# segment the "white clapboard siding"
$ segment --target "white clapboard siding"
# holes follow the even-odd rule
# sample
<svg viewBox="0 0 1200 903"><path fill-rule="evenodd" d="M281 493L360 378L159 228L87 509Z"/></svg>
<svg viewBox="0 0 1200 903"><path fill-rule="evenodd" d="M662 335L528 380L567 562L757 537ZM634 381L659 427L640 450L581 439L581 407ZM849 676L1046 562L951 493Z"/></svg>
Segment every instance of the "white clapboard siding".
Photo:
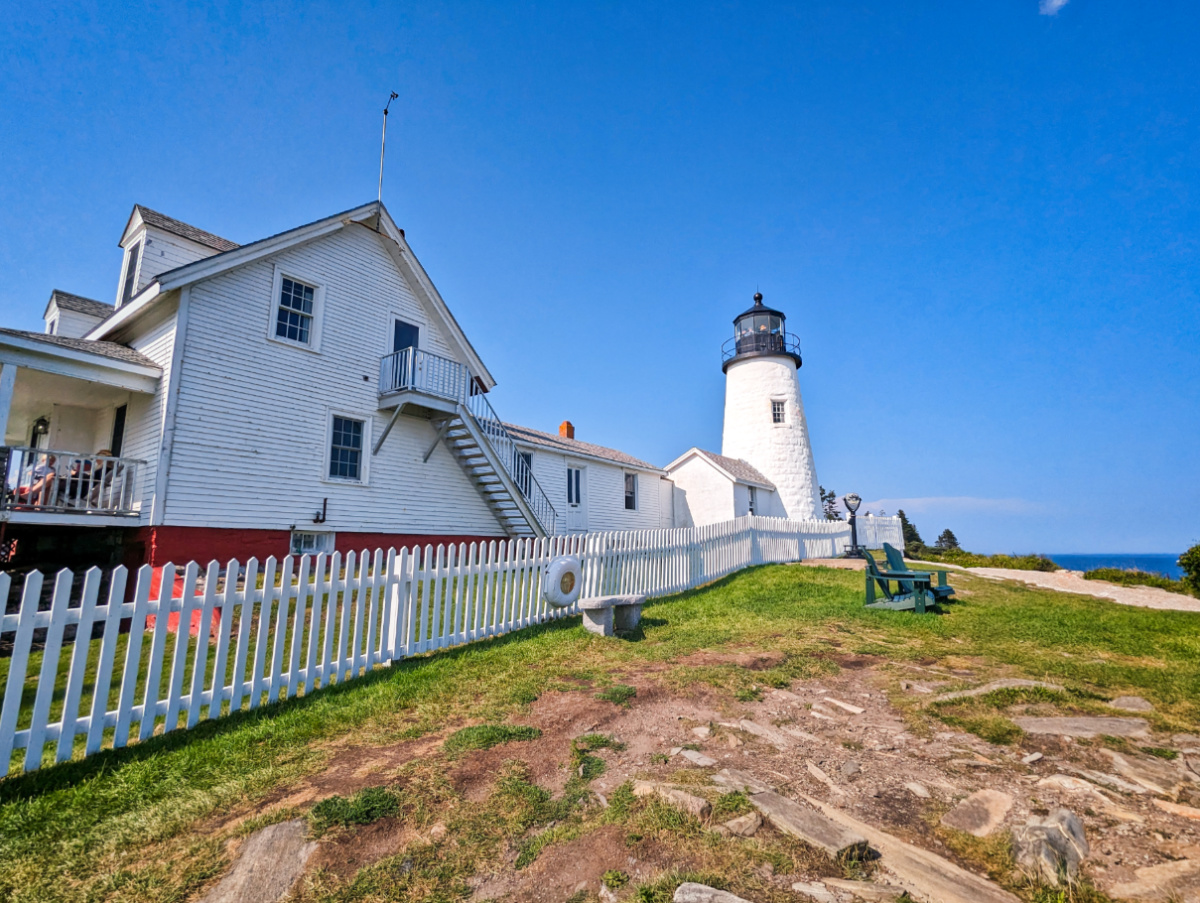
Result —
<svg viewBox="0 0 1200 903"><path fill-rule="evenodd" d="M849 528L846 523L748 516L704 527L584 534L369 552L256 560L165 565L157 575L148 565L139 569L127 602L125 567L113 569L102 600L103 573L94 568L83 574L78 596L72 594L76 576L67 569L56 574L49 607L39 611L44 576L35 570L25 577L19 609L0 618L0 641L12 648L0 717L0 774L7 774L22 749L18 769L26 771L178 729L350 680L406 657L490 637L577 613L577 607L553 608L542 597L542 576L551 560L567 553L581 558L583 597L629 592L659 597L705 584L748 566L838 555L848 546ZM872 518L873 538L900 529L896 518ZM55 704L57 677L65 665L66 681L61 703ZM0 572L0 599L9 597L11 576ZM30 672L30 655L37 648L42 654L36 675ZM20 705L27 689L32 690L32 707ZM204 642L188 636L193 623Z"/></svg>

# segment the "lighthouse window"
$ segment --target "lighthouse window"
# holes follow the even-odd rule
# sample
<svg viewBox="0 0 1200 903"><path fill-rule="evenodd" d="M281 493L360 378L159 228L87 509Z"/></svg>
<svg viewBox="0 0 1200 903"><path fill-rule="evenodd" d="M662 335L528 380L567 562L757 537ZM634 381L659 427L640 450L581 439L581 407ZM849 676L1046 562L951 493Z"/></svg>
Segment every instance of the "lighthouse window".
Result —
<svg viewBox="0 0 1200 903"><path fill-rule="evenodd" d="M772 400L771 407L772 423L779 424L785 423L785 401Z"/></svg>

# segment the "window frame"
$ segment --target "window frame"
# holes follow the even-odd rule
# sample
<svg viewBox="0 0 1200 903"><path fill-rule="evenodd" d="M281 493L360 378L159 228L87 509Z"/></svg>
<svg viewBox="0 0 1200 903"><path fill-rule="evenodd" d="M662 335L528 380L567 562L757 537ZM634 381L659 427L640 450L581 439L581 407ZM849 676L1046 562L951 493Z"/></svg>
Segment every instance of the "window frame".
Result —
<svg viewBox="0 0 1200 903"><path fill-rule="evenodd" d="M267 339L274 343L315 353L320 353L324 310L325 290L324 283L290 268L285 269L276 264L273 269L272 289L267 328ZM310 341L306 343L276 335L278 313L281 305L282 282L285 278L313 289L313 308L310 332Z"/></svg>
<svg viewBox="0 0 1200 903"><path fill-rule="evenodd" d="M369 414L357 413L341 409L329 408L326 412L325 441L321 482L333 485L369 486L371 450L371 429L374 418ZM339 418L363 423L359 478L337 477L330 474L332 455L333 423L335 418Z"/></svg>
<svg viewBox="0 0 1200 903"><path fill-rule="evenodd" d="M748 492L747 496L748 502L748 514L753 515L757 515L757 491L755 486L747 485Z"/></svg>
<svg viewBox="0 0 1200 903"><path fill-rule="evenodd" d="M786 399L780 399L772 398L770 402L771 421L773 426L786 426L788 422L787 417L787 403ZM775 407L778 406L778 411Z"/></svg>
<svg viewBox="0 0 1200 903"><path fill-rule="evenodd" d="M423 324L414 321L405 315L397 313L392 313L389 318L390 328L385 349L385 354L392 354L399 350L394 348L395 340L395 332L397 323L402 323L415 329L417 333L417 342L412 347L419 349L421 348L421 334L424 329Z"/></svg>
<svg viewBox="0 0 1200 903"><path fill-rule="evenodd" d="M320 530L298 529L293 528L290 532L289 543L289 555L296 557L307 554L313 556L324 553L328 555L333 553L336 548L336 532L331 530ZM322 538L326 547L307 552L297 550L297 537L309 535Z"/></svg>
<svg viewBox="0 0 1200 903"><path fill-rule="evenodd" d="M624 486L624 510L637 512L639 509L639 488L638 473L627 471L623 473L624 478L623 482ZM629 490L632 484L632 492Z"/></svg>
<svg viewBox="0 0 1200 903"><path fill-rule="evenodd" d="M122 306L132 300L137 294L137 281L138 271L143 255L145 235L138 238L127 252L120 285L118 307Z"/></svg>

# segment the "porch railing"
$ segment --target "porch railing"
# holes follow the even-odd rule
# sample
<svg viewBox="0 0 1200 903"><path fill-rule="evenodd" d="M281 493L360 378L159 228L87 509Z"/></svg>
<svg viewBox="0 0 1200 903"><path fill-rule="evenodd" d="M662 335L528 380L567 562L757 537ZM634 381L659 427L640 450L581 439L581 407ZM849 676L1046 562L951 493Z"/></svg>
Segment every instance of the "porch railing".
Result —
<svg viewBox="0 0 1200 903"><path fill-rule="evenodd" d="M0 447L0 462L5 476L0 510L105 515L134 515L138 513L136 493L139 471L146 462L129 458L26 447Z"/></svg>
<svg viewBox="0 0 1200 903"><path fill-rule="evenodd" d="M520 453L515 441L482 392L477 389L468 368L457 362L420 349L409 347L385 356L381 359L379 391L381 395L402 390L416 390L455 401L476 421L505 470L524 496L534 515L547 533L555 532L556 512L548 497L534 476L530 465Z"/></svg>

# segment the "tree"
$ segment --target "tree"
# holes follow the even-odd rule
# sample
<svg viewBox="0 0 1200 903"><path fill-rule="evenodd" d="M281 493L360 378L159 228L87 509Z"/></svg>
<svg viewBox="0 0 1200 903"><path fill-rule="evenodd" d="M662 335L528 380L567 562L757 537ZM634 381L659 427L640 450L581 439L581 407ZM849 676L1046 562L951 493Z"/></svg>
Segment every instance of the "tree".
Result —
<svg viewBox="0 0 1200 903"><path fill-rule="evenodd" d="M936 542L936 547L943 550L957 549L961 548L958 540L953 532L947 527L939 536Z"/></svg>
<svg viewBox="0 0 1200 903"><path fill-rule="evenodd" d="M924 546L923 541L916 527L908 520L904 511L900 509L897 514L901 522L902 528L903 543L907 546L911 543L916 543Z"/></svg>
<svg viewBox="0 0 1200 903"><path fill-rule="evenodd" d="M836 492L832 490L826 491L823 486L819 486L822 508L826 520L839 521L843 519L840 509L838 508Z"/></svg>
<svg viewBox="0 0 1200 903"><path fill-rule="evenodd" d="M1200 595L1200 543L1193 546L1178 559L1178 565L1183 571L1185 576L1183 582L1189 586L1194 594Z"/></svg>

